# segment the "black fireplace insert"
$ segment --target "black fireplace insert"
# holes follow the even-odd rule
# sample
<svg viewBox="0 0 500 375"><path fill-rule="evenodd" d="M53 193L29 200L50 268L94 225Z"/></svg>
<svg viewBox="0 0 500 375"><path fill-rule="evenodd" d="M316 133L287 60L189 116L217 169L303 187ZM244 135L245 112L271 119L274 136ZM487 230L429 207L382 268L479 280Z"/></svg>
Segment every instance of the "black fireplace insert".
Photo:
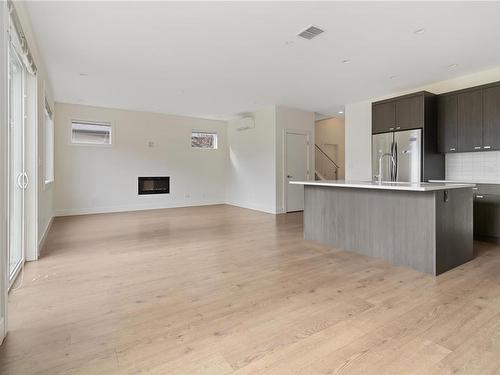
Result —
<svg viewBox="0 0 500 375"><path fill-rule="evenodd" d="M169 194L170 186L170 177L138 177L138 195L155 194Z"/></svg>

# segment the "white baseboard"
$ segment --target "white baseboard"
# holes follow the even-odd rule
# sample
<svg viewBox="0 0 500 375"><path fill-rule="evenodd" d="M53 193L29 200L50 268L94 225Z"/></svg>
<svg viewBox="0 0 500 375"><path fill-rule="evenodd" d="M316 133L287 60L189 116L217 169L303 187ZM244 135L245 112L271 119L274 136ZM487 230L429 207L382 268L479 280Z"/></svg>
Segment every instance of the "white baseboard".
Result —
<svg viewBox="0 0 500 375"><path fill-rule="evenodd" d="M54 217L51 217L43 233L43 234L38 243L38 258L39 258L42 252L46 240L51 227L52 226Z"/></svg>
<svg viewBox="0 0 500 375"><path fill-rule="evenodd" d="M56 210L55 216L70 216L79 215L96 214L109 213L133 211L138 211L159 209L172 208L184 207L203 206L225 204L225 202L221 201L191 201L187 202L178 202L159 205L132 205L120 206L100 207L94 208L72 209L66 209Z"/></svg>
<svg viewBox="0 0 500 375"><path fill-rule="evenodd" d="M276 208L272 207L273 208L250 204L243 204L236 202L226 202L226 204L242 208L254 210L258 211L272 214L276 214L277 213Z"/></svg>

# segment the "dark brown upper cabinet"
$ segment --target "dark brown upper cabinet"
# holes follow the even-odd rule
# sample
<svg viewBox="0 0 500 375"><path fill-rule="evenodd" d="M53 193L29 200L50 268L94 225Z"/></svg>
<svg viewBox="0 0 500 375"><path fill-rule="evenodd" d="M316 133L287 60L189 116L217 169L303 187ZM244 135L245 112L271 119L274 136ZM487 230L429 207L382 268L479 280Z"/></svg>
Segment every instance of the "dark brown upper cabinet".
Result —
<svg viewBox="0 0 500 375"><path fill-rule="evenodd" d="M483 116L483 94L482 89L478 89L459 93L458 96L458 123L458 151L464 152L473 151L478 151L483 149L483 136L482 132Z"/></svg>
<svg viewBox="0 0 500 375"><path fill-rule="evenodd" d="M483 89L483 150L500 150L500 85Z"/></svg>
<svg viewBox="0 0 500 375"><path fill-rule="evenodd" d="M419 128L423 128L424 124L424 99L422 95L417 95L419 96L408 97L400 99L395 101L395 109L396 125L395 130L403 130Z"/></svg>
<svg viewBox="0 0 500 375"><path fill-rule="evenodd" d="M439 151L443 153L454 152L466 152L496 150L500 150L500 82L488 84L447 93L438 96L437 104L439 144Z"/></svg>
<svg viewBox="0 0 500 375"><path fill-rule="evenodd" d="M439 96L437 102L438 133L438 149L440 153L457 152L458 150L458 137L457 133L458 113L458 95L449 95Z"/></svg>
<svg viewBox="0 0 500 375"><path fill-rule="evenodd" d="M372 134L394 131L423 128L427 117L426 113L433 107L429 103L429 99L435 95L425 92L420 92L377 102L372 104Z"/></svg>
<svg viewBox="0 0 500 375"><path fill-rule="evenodd" d="M372 133L380 133L387 132L395 130L395 104L392 100L388 102L383 102L378 104L374 103L372 107Z"/></svg>

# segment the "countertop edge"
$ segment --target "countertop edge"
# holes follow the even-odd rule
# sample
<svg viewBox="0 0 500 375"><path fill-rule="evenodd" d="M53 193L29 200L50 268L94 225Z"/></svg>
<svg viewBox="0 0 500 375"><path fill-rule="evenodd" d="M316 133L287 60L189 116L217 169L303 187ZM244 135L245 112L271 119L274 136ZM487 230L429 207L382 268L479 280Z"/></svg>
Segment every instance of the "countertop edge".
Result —
<svg viewBox="0 0 500 375"><path fill-rule="evenodd" d="M464 188L472 188L477 185L470 183L452 183L433 186L421 186L417 185L413 186L403 185L381 185L364 182L347 182L341 183L314 181L289 181L290 184L298 185L319 186L331 187L348 188L374 189L379 190L391 190L406 191L425 192L445 190Z"/></svg>

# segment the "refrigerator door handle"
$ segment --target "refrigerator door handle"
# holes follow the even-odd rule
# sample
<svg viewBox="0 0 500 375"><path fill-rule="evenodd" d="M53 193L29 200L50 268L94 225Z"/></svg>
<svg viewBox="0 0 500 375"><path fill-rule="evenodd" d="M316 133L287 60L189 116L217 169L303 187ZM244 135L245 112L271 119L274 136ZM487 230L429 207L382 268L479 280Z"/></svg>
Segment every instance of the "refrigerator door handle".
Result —
<svg viewBox="0 0 500 375"><path fill-rule="evenodd" d="M394 176L393 181L397 181L398 169L398 150L397 143L395 140L394 145L393 159L394 169Z"/></svg>

